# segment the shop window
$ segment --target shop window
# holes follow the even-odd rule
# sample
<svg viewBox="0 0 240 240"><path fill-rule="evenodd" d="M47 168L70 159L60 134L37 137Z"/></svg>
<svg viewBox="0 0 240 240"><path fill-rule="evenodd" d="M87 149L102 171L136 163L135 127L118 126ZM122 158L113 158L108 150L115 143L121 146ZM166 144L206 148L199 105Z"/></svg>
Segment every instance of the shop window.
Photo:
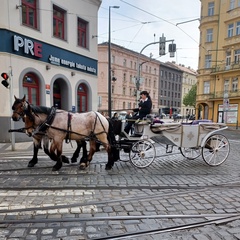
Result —
<svg viewBox="0 0 240 240"><path fill-rule="evenodd" d="M87 86L84 84L80 84L78 88L77 97L77 106L78 110L80 113L83 112L87 112L88 110L88 100L87 102L88 97Z"/></svg>
<svg viewBox="0 0 240 240"><path fill-rule="evenodd" d="M23 93L28 101L30 103L34 105L40 105L39 96L39 83L38 78L35 74L31 73L29 73L25 75L23 79Z"/></svg>
<svg viewBox="0 0 240 240"><path fill-rule="evenodd" d="M88 42L87 44L88 34L88 23L85 21L79 18L78 19L78 45L84 48L88 48Z"/></svg>
<svg viewBox="0 0 240 240"><path fill-rule="evenodd" d="M22 8L22 24L27 26L33 28L37 29L38 28L37 19L38 16L36 15L38 14L37 9L37 0L22 0L22 4L21 2Z"/></svg>
<svg viewBox="0 0 240 240"><path fill-rule="evenodd" d="M53 6L53 36L61 39L65 39L65 35L64 32L65 28L64 27L65 23L65 19L66 11L65 11L54 5Z"/></svg>

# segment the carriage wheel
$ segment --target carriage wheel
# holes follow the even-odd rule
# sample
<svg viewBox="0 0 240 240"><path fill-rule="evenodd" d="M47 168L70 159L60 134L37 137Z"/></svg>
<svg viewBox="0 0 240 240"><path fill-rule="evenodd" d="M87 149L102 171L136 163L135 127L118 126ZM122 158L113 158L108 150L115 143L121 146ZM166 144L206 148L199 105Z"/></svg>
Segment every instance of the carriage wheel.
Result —
<svg viewBox="0 0 240 240"><path fill-rule="evenodd" d="M120 159L119 160L124 162L128 162L130 159L130 151L126 151L125 149L121 149L120 152Z"/></svg>
<svg viewBox="0 0 240 240"><path fill-rule="evenodd" d="M150 165L154 160L156 155L156 151L154 146L150 141L146 140L140 140L138 141L132 145L132 148L130 154L130 160L133 165L139 168L144 168Z"/></svg>
<svg viewBox="0 0 240 240"><path fill-rule="evenodd" d="M204 160L208 165L213 166L217 166L223 163L227 158L229 154L230 148L229 142L227 138L223 135L221 134L216 134L209 137L206 142L205 145L202 150L202 156Z"/></svg>
<svg viewBox="0 0 240 240"><path fill-rule="evenodd" d="M202 152L202 148L200 147L190 148L180 147L179 149L182 155L186 158L190 160L193 160L200 156Z"/></svg>

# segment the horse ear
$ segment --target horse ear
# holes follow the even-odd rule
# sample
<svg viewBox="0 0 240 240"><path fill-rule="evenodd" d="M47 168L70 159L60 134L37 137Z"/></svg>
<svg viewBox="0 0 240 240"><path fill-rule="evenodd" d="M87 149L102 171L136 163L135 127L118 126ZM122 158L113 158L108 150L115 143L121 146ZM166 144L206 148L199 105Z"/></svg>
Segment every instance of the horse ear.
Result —
<svg viewBox="0 0 240 240"><path fill-rule="evenodd" d="M17 97L14 95L15 100L17 100Z"/></svg>
<svg viewBox="0 0 240 240"><path fill-rule="evenodd" d="M22 100L24 103L26 96L25 94Z"/></svg>

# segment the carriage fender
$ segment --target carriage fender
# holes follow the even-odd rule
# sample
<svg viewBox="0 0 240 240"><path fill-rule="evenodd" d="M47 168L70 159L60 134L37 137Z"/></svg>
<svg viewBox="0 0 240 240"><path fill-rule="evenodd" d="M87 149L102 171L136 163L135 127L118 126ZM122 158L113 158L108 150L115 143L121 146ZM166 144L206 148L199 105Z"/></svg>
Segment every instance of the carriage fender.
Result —
<svg viewBox="0 0 240 240"><path fill-rule="evenodd" d="M219 129L214 130L205 135L206 136L202 139L201 143L201 147L204 147L208 138L212 135L214 135L214 134L219 132L228 128L229 127L225 126L223 127L222 127Z"/></svg>

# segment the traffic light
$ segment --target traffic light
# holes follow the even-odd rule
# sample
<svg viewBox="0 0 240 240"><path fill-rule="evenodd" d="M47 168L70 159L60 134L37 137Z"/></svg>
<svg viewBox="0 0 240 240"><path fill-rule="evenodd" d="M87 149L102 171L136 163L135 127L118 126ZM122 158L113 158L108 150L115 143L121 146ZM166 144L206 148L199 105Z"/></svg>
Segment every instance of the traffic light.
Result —
<svg viewBox="0 0 240 240"><path fill-rule="evenodd" d="M9 84L8 79L9 77L7 73L2 73L1 76L4 80L3 79L1 83L4 85L4 87L9 88Z"/></svg>
<svg viewBox="0 0 240 240"><path fill-rule="evenodd" d="M165 52L166 46L166 36L165 38L163 33L161 38L160 36L159 45L159 55L162 56L166 54Z"/></svg>
<svg viewBox="0 0 240 240"><path fill-rule="evenodd" d="M170 57L174 57L175 56L176 48L176 44L169 44L169 49Z"/></svg>

